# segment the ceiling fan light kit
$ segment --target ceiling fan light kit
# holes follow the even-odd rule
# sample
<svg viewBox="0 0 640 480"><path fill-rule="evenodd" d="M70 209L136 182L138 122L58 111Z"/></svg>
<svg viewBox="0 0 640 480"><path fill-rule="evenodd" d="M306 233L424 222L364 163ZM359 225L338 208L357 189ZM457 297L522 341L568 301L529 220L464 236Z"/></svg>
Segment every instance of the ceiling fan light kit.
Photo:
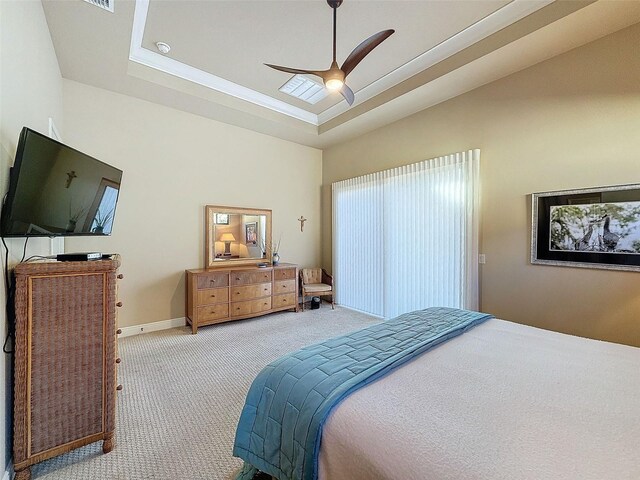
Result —
<svg viewBox="0 0 640 480"><path fill-rule="evenodd" d="M341 5L343 0L327 0L328 5L333 9L333 60L329 69L321 71L298 69L270 64L264 64L276 70L294 74L308 74L321 77L327 89L334 92L339 91L350 105L354 104L355 97L354 93L346 84L346 77L371 51L395 32L393 29L385 30L375 34L365 40L361 43L352 51L340 68L336 60L336 32L337 8Z"/></svg>
<svg viewBox="0 0 640 480"><path fill-rule="evenodd" d="M324 83L329 90L336 91L340 90L344 86L345 74L340 69L335 61L334 61L331 67L323 77Z"/></svg>

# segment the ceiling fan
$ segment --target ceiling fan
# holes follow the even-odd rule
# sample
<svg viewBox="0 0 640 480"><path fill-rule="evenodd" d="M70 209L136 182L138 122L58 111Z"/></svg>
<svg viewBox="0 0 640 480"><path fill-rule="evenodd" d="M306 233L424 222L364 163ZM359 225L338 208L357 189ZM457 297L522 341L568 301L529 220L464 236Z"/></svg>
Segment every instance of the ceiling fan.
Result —
<svg viewBox="0 0 640 480"><path fill-rule="evenodd" d="M343 0L327 0L328 5L333 9L333 60L329 69L320 71L299 69L292 68L270 64L264 64L270 67L277 70L289 73L298 74L310 74L322 78L325 85L330 91L339 91L351 106L354 101L354 92L346 85L345 80L348 74L375 48L395 32L393 29L385 30L377 33L368 38L361 43L352 51L340 68L336 60L336 28L337 8L342 4Z"/></svg>

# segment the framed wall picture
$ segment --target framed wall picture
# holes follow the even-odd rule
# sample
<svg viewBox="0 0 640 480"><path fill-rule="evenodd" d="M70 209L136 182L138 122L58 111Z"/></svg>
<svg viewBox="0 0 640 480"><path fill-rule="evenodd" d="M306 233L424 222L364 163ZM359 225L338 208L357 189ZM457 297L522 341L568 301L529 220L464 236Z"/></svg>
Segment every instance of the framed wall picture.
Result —
<svg viewBox="0 0 640 480"><path fill-rule="evenodd" d="M531 263L577 267L640 271L640 184L625 185L539 193L532 194L532 220Z"/></svg>
<svg viewBox="0 0 640 480"><path fill-rule="evenodd" d="M256 245L258 236L257 233L257 222L245 223L246 243L248 245Z"/></svg>
<svg viewBox="0 0 640 480"><path fill-rule="evenodd" d="M225 213L216 213L215 216L215 224L220 225L229 225L229 214Z"/></svg>

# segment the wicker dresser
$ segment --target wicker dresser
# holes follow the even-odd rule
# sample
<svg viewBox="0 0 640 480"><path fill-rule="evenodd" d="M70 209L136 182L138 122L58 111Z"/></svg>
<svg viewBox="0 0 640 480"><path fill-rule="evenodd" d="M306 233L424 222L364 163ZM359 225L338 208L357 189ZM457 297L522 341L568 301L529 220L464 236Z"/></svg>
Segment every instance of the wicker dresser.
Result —
<svg viewBox="0 0 640 480"><path fill-rule="evenodd" d="M283 310L298 311L298 269L296 265L282 263L277 266L262 268L254 266L239 266L232 268L186 270L186 318L192 329L192 333L196 333L199 326L249 318Z"/></svg>
<svg viewBox="0 0 640 480"><path fill-rule="evenodd" d="M116 293L118 260L77 262L41 262L20 264L15 268L16 282L16 300L14 418L13 457L17 480L29 479L31 465L87 444L102 440L104 453L110 452L114 445L116 391L122 388L116 385L117 342L116 319Z"/></svg>

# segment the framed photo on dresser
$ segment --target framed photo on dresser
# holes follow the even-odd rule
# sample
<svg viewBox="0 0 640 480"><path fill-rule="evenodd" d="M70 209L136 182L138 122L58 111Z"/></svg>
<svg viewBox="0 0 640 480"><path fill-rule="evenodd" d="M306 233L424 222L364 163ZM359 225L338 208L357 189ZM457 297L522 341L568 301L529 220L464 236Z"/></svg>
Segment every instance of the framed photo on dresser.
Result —
<svg viewBox="0 0 640 480"><path fill-rule="evenodd" d="M256 245L258 237L257 226L257 222L251 222L245 224L246 244Z"/></svg>

